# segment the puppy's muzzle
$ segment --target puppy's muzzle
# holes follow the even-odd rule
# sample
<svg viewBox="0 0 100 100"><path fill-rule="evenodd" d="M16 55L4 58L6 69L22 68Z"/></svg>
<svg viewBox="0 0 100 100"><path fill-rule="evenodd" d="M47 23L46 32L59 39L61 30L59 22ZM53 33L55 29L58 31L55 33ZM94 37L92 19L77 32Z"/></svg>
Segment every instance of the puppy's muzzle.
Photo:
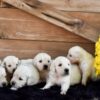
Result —
<svg viewBox="0 0 100 100"><path fill-rule="evenodd" d="M13 73L14 73L16 69L17 68L13 69Z"/></svg>
<svg viewBox="0 0 100 100"><path fill-rule="evenodd" d="M16 83L13 81L11 83L12 86L15 86Z"/></svg>
<svg viewBox="0 0 100 100"><path fill-rule="evenodd" d="M46 70L48 69L48 65L45 65L43 66L45 71Z"/></svg>
<svg viewBox="0 0 100 100"><path fill-rule="evenodd" d="M69 75L69 69L65 69L64 72L65 75Z"/></svg>
<svg viewBox="0 0 100 100"><path fill-rule="evenodd" d="M4 81L2 84L3 87L6 87L7 85L6 81L5 83Z"/></svg>

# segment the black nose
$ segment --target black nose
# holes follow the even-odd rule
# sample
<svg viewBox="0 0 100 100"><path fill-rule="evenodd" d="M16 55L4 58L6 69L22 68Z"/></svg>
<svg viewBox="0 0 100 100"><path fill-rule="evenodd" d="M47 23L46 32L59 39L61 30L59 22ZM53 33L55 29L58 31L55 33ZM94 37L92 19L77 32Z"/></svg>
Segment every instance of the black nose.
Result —
<svg viewBox="0 0 100 100"><path fill-rule="evenodd" d="M15 69L13 69L13 74L15 71Z"/></svg>
<svg viewBox="0 0 100 100"><path fill-rule="evenodd" d="M14 86L15 84L14 80L13 82L12 80L11 85Z"/></svg>
<svg viewBox="0 0 100 100"><path fill-rule="evenodd" d="M64 71L66 75L69 75L69 69L65 69Z"/></svg>
<svg viewBox="0 0 100 100"><path fill-rule="evenodd" d="M3 87L7 86L6 82L3 82L2 85Z"/></svg>
<svg viewBox="0 0 100 100"><path fill-rule="evenodd" d="M48 69L48 65L44 65L44 69L47 70Z"/></svg>

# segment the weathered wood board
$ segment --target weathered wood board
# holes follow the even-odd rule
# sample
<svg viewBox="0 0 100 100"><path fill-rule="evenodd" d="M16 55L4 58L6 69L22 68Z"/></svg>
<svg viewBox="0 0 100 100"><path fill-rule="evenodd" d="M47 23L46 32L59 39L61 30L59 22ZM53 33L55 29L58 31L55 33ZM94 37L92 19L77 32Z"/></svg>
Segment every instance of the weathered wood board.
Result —
<svg viewBox="0 0 100 100"><path fill-rule="evenodd" d="M58 9L66 11L73 11L88 12L100 12L100 0L39 0L39 1L49 4ZM24 0L22 1L28 1L31 5L32 1L33 0Z"/></svg>
<svg viewBox="0 0 100 100"><path fill-rule="evenodd" d="M11 8L0 8L0 58L2 58L8 55L15 55L21 58L33 58L33 56L40 52L45 52L49 53L52 57L54 57L62 55L66 56L69 48L76 45L80 45L81 46L91 53L94 54L94 43L88 40L74 34L61 28L47 22L43 20L31 15L24 12L20 10ZM81 18L86 21L99 28L100 23L99 25L100 20L99 17L100 15L98 14L93 14L95 13L90 14L86 13L82 13L82 16L79 12L75 13L71 12L70 14L73 16ZM93 20L94 18L95 17L98 19ZM94 24L95 22L95 25Z"/></svg>
<svg viewBox="0 0 100 100"><path fill-rule="evenodd" d="M65 30L49 23L43 20L31 15L17 9L9 9L1 8L0 13L0 37L4 39L15 39L32 40L36 40L51 41L55 41L72 42L78 42L91 43L90 41L83 38Z"/></svg>
<svg viewBox="0 0 100 100"><path fill-rule="evenodd" d="M60 11L47 4L41 2L37 0L33 0L32 3L32 5L33 7L30 6L28 1L26 3L20 0L3 0L4 2L9 4L12 5L12 6L24 11L35 16L44 20L55 25L59 27L64 28L64 29L69 31L75 33L75 34L83 37L94 42L96 42L99 36L99 34L100 30L99 30L94 27L90 25L84 21L76 18L76 19L71 16L68 15L70 14L65 13L67 14L62 13L62 11Z"/></svg>
<svg viewBox="0 0 100 100"><path fill-rule="evenodd" d="M64 42L56 42L40 41L33 41L17 40L0 40L0 58L2 58L8 55L15 55L21 58L33 58L34 56L35 55L40 52L46 52L52 56L53 57L62 56L66 56L67 54L68 49L73 46L77 45L81 46L91 53L94 54L94 43L76 43L72 42L74 43Z"/></svg>

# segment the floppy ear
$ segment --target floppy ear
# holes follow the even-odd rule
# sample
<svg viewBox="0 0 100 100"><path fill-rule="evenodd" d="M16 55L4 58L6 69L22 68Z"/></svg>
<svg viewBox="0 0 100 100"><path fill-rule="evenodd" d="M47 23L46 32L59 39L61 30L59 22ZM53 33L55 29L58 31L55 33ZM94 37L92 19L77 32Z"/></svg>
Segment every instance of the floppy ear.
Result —
<svg viewBox="0 0 100 100"><path fill-rule="evenodd" d="M2 64L2 60L0 60L0 66Z"/></svg>
<svg viewBox="0 0 100 100"><path fill-rule="evenodd" d="M51 63L52 64L54 60L52 58Z"/></svg>
<svg viewBox="0 0 100 100"><path fill-rule="evenodd" d="M33 65L36 66L37 66L37 62L35 57L33 60Z"/></svg>
<svg viewBox="0 0 100 100"><path fill-rule="evenodd" d="M1 66L6 67L6 62L4 60L2 63L1 61Z"/></svg>
<svg viewBox="0 0 100 100"><path fill-rule="evenodd" d="M27 85L32 86L30 85L34 85L36 81L35 81L33 77L31 76L32 77L28 77L27 80Z"/></svg>
<svg viewBox="0 0 100 100"><path fill-rule="evenodd" d="M50 68L50 72L51 71L55 72L55 64L53 60L52 61Z"/></svg>
<svg viewBox="0 0 100 100"><path fill-rule="evenodd" d="M20 65L21 64L21 60L18 60L18 65Z"/></svg>

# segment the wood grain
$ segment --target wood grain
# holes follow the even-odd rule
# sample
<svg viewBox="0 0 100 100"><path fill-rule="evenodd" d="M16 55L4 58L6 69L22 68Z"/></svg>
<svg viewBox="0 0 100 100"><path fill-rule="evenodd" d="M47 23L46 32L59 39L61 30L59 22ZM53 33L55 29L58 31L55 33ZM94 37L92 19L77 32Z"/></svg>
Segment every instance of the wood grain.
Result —
<svg viewBox="0 0 100 100"><path fill-rule="evenodd" d="M37 1L42 1L40 2L46 3L56 8L57 9L65 11L74 11L77 12L75 11L86 12L100 12L100 1L98 0L76 0L78 1L74 0L39 0ZM33 5L33 1L35 0L20 0L26 2L31 5ZM4 3L2 7L9 7L9 5L5 4Z"/></svg>
<svg viewBox="0 0 100 100"><path fill-rule="evenodd" d="M34 3L33 8L26 4L20 0L2 0L5 2L12 5L13 6L29 13L38 17L51 23L65 29L78 35L90 40L94 42L98 39L99 35L100 30L99 32L98 30L87 23L80 20L79 19L71 18L71 16L67 15L66 15L60 11L56 10L57 9L52 8L52 6L44 4L36 0L33 0Z"/></svg>
<svg viewBox="0 0 100 100"><path fill-rule="evenodd" d="M39 1L52 5L52 6L57 8L58 9L66 11L73 11L88 12L100 12L100 0L39 0ZM30 4L32 4L32 0L23 0L25 1L29 1Z"/></svg>
<svg viewBox="0 0 100 100"><path fill-rule="evenodd" d="M88 23L94 27L97 27L95 28L100 29L100 13L93 13L79 12L67 12L70 16L72 16L76 18L82 19L84 21ZM65 13L66 13L66 12L62 12Z"/></svg>
<svg viewBox="0 0 100 100"><path fill-rule="evenodd" d="M89 52L93 54L94 54L94 43L73 43L57 42L48 42L44 41L46 42L40 41L32 41L16 40L0 40L0 58L2 58L8 55L15 55L21 58L33 58L34 56L35 55L40 52L46 52L52 56L52 57L61 56L66 56L67 54L68 49L73 46L77 45L81 46Z"/></svg>
<svg viewBox="0 0 100 100"><path fill-rule="evenodd" d="M91 42L81 37L70 32L58 27L43 20L31 15L26 13L22 11L17 9L13 9L1 8L0 11L0 38L5 39L15 39L30 40L34 40L51 41L57 41L70 42L74 42L78 43L76 42L85 43L91 43Z"/></svg>

